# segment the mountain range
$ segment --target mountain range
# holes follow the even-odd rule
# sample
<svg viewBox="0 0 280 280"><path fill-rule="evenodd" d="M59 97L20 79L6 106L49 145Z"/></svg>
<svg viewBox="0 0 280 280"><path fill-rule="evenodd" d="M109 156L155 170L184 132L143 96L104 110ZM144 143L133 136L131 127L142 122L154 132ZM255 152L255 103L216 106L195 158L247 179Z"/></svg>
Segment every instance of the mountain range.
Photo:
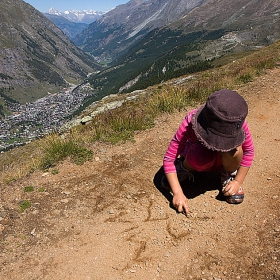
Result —
<svg viewBox="0 0 280 280"><path fill-rule="evenodd" d="M224 30L223 33L234 31L241 37L240 40L252 45L261 40L267 40L267 44L275 40L274 35L278 35L279 5L279 0L240 0L236 1L226 0L158 0L132 0L126 4L121 5L110 11L91 24L81 33L77 35L73 42L85 51L90 53L94 56L99 56L110 57L114 59L127 52L129 48L137 43L153 30L157 32L151 32L152 36L157 35L161 36L161 32L166 32L167 29L171 30L175 30L179 33L188 34L199 31L203 31ZM259 43L263 45L264 41Z"/></svg>
<svg viewBox="0 0 280 280"><path fill-rule="evenodd" d="M82 32L88 25L89 24L95 21L102 16L106 12L100 12L93 10L85 10L81 11L77 10L72 10L61 12L53 8L50 8L47 13L43 14L49 19L58 27L71 39L72 39L78 34Z"/></svg>
<svg viewBox="0 0 280 280"><path fill-rule="evenodd" d="M225 62L225 58L237 53L244 55L274 42L280 38L280 0L239 0L235 1L229 0L152 0L148 1L142 0L132 0L126 4L119 6L102 16L74 38L73 42L83 50L93 56L99 61L105 61L111 67L92 76L89 80L95 88L103 94L122 92L140 89L173 77L206 69Z"/></svg>
<svg viewBox="0 0 280 280"><path fill-rule="evenodd" d="M57 92L64 88L70 83L80 83L86 78L88 74L100 69L100 66L95 63L91 57L75 46L63 32L55 25L38 11L28 4L21 0L2 0L0 4L0 15L1 19L0 34L0 105L3 107L6 101L23 103L34 101L50 93Z"/></svg>
<svg viewBox="0 0 280 280"><path fill-rule="evenodd" d="M105 12L97 11L90 9L92 10L81 10L83 11L75 10L67 10L63 12L61 12L57 10L54 8L50 8L47 13L43 14L47 16L49 15L53 15L65 18L70 21L72 22L79 23L89 24L93 22L105 14Z"/></svg>
<svg viewBox="0 0 280 280"><path fill-rule="evenodd" d="M131 0L126 4L118 6L113 10L105 14L93 23L88 26L83 32L76 37L73 41L77 46L81 46L83 50L90 53L94 56L112 57L113 59L130 48L134 43L139 41L152 30L166 25L184 17L189 12L195 8L201 6L210 0L149 0Z"/></svg>

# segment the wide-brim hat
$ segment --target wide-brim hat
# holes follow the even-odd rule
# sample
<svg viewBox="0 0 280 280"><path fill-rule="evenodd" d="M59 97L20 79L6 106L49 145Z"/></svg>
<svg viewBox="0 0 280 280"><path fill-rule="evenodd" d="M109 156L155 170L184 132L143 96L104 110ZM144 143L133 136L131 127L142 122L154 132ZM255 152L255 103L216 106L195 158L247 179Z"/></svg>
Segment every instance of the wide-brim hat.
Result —
<svg viewBox="0 0 280 280"><path fill-rule="evenodd" d="M245 132L242 127L243 124L248 113L248 106L244 98L234 91L223 89L224 90L217 91L211 94L204 105L197 109L197 111L193 114L191 122L195 133L200 142L209 149L216 151L227 152L241 145L245 140Z"/></svg>

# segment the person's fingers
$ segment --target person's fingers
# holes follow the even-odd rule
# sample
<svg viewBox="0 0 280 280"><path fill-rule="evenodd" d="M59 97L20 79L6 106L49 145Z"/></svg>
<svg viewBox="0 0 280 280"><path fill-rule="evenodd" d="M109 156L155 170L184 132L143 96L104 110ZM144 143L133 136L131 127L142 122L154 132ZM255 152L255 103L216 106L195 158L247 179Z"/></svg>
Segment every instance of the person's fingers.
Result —
<svg viewBox="0 0 280 280"><path fill-rule="evenodd" d="M189 213L188 205L186 203L178 205L177 210L177 212L182 213L187 216Z"/></svg>
<svg viewBox="0 0 280 280"><path fill-rule="evenodd" d="M223 188L222 191L224 195L225 193L225 195L229 193L231 188L230 187L229 183L228 185Z"/></svg>
<svg viewBox="0 0 280 280"><path fill-rule="evenodd" d="M183 208L181 204L179 206L178 204L177 210L180 214L183 210Z"/></svg>
<svg viewBox="0 0 280 280"><path fill-rule="evenodd" d="M227 196L231 196L236 194L237 193L233 190L235 189L229 188L227 190L226 188L223 192L224 195Z"/></svg>
<svg viewBox="0 0 280 280"><path fill-rule="evenodd" d="M190 214L189 211L189 209L187 205L185 204L183 207L183 212L186 216Z"/></svg>

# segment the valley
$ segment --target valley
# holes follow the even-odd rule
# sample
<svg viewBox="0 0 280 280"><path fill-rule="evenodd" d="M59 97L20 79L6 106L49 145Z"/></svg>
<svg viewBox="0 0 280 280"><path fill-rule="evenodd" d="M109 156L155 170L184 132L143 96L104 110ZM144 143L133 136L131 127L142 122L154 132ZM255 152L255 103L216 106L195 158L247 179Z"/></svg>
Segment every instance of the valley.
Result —
<svg viewBox="0 0 280 280"><path fill-rule="evenodd" d="M83 86L76 89L77 85L73 85L60 92L48 95L32 103L28 103L21 105L18 103L9 103L9 110L13 113L1 120L0 127L0 151L7 150L25 144L37 138L42 137L51 132L58 131L62 125L66 123L70 116L74 114L90 96L95 94L90 91L84 93L86 86Z"/></svg>
<svg viewBox="0 0 280 280"><path fill-rule="evenodd" d="M280 0L275 1L269 0L266 5L260 1L255 6L254 1L242 0L235 3L229 0L217 1L206 0L202 1L179 0L149 1L142 0L129 2L106 13L100 13L93 11L69 11L62 13L52 9L45 16L22 0L15 0L12 5L9 0L2 0L0 14L4 20L1 26L0 51L0 113L2 117L0 125L0 151L4 151L24 144L53 131L58 131L81 106L90 104L87 99L95 95L101 98L112 94L129 93L147 88L184 75L188 75L223 65L236 60L237 55L243 57L261 48L276 42L280 37L279 24L279 10ZM73 91L74 85L66 88L68 84L78 84L89 81L91 90L84 92L83 88ZM77 24L86 24L87 26L80 26L77 30Z"/></svg>

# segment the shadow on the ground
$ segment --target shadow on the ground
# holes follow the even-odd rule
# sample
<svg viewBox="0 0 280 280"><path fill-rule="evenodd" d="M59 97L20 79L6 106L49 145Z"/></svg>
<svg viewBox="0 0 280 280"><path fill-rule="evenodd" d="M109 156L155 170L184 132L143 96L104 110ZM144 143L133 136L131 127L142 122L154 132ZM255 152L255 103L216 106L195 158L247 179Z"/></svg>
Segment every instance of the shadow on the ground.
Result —
<svg viewBox="0 0 280 280"><path fill-rule="evenodd" d="M220 174L217 172L195 172L194 175L194 182L190 181L185 181L181 183L182 188L185 195L188 199L192 199L208 191L215 190L219 190L219 194L216 197L217 200L224 201L224 197L221 192L221 188L222 188L220 180ZM164 174L163 165L157 172L154 177L153 181L155 186L165 197L170 203L170 207L174 209L172 205L172 196L170 192L164 189L161 185L161 180Z"/></svg>

